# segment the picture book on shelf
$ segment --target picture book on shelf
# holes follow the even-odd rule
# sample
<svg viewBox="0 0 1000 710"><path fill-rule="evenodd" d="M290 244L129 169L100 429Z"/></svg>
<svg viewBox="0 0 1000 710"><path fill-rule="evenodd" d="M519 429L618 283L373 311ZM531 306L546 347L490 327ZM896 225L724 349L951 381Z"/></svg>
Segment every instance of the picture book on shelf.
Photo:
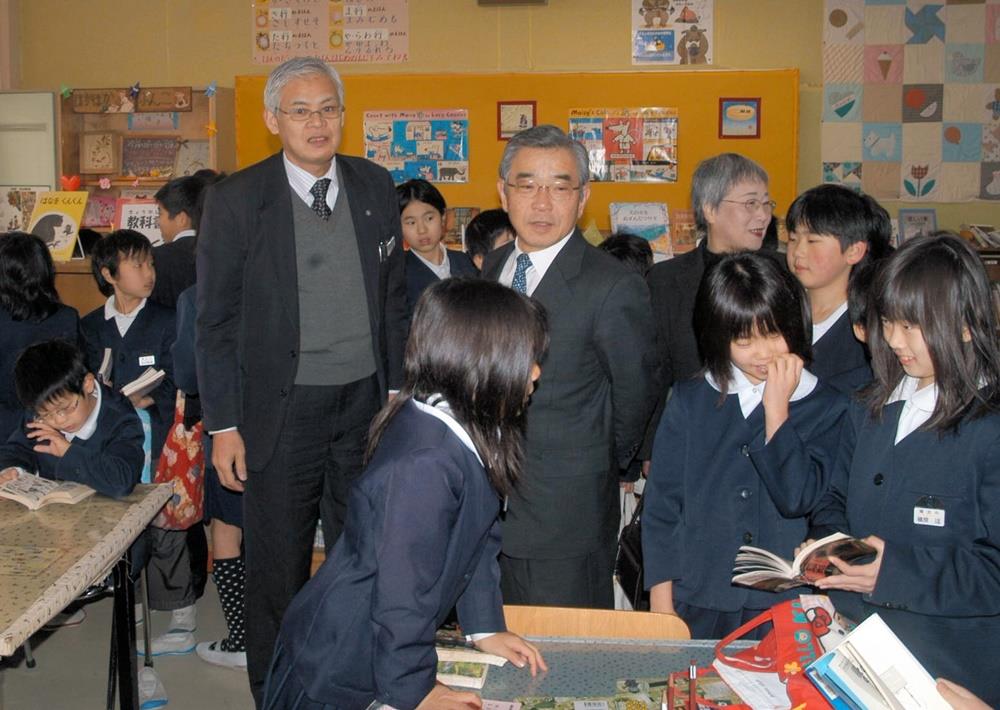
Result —
<svg viewBox="0 0 1000 710"><path fill-rule="evenodd" d="M693 250L697 244L697 232L694 211L689 209L675 209L672 216L671 229L672 252L675 255Z"/></svg>
<svg viewBox="0 0 1000 710"><path fill-rule="evenodd" d="M936 682L877 613L873 614L851 631L842 642L806 667L806 675L835 708L865 708L869 710L945 710L951 707L936 690Z"/></svg>
<svg viewBox="0 0 1000 710"><path fill-rule="evenodd" d="M610 222L612 232L624 232L636 235L648 241L654 254L660 254L668 257L672 255L672 249L670 235L670 223L667 204L655 202L611 202L610 207Z"/></svg>
<svg viewBox="0 0 1000 710"><path fill-rule="evenodd" d="M37 510L51 503L75 504L95 493L94 489L82 484L73 482L52 480L29 473L23 469L17 468L17 477L0 485L0 498L6 498L17 502L32 510Z"/></svg>
<svg viewBox="0 0 1000 710"><path fill-rule="evenodd" d="M27 231L41 238L47 245L54 261L68 261L74 257L83 258L83 253L78 240L78 232L85 213L88 196L86 191L74 192L43 192L38 196Z"/></svg>
<svg viewBox="0 0 1000 710"><path fill-rule="evenodd" d="M158 246L164 242L159 227L159 220L158 203L153 199L118 198L115 211L114 224L117 229L131 229L139 232L148 238L152 246Z"/></svg>
<svg viewBox="0 0 1000 710"><path fill-rule="evenodd" d="M875 549L866 543L841 533L835 533L813 542L799 552L790 562L766 550L749 546L740 546L734 565L732 582L762 590L779 592L799 586L808 585L812 582L825 576L840 573L828 558L834 556L850 564L862 564L874 559Z"/></svg>

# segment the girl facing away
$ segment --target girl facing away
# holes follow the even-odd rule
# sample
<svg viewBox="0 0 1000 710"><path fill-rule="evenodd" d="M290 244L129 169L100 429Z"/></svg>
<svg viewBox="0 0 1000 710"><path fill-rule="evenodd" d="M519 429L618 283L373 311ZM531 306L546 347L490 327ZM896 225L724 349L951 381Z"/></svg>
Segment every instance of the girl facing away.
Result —
<svg viewBox="0 0 1000 710"><path fill-rule="evenodd" d="M964 685L991 705L1000 704L1000 675L996 671L996 644L1000 634L1000 354L997 343L998 321L985 268L972 247L954 235L942 234L908 240L878 273L874 282L867 333L875 379L862 402L852 404L845 419L843 441L830 489L814 514L815 536L838 530L866 539L879 553L871 564L851 566L837 563L842 573L817 581L817 588L850 592L833 596L839 610L858 621L876 611L933 675L944 676Z"/></svg>
<svg viewBox="0 0 1000 710"><path fill-rule="evenodd" d="M693 638L719 639L776 602L798 595L798 589L778 595L730 584L737 548L747 544L775 551L791 550L807 536L807 518L827 488L846 402L803 367L810 357L811 326L808 306L798 280L772 259L752 252L727 255L705 273L696 298L694 325L704 366L700 376L676 384L656 434L641 526L646 580L653 611L679 614L688 624Z"/></svg>
<svg viewBox="0 0 1000 710"><path fill-rule="evenodd" d="M265 694L264 709L360 710L375 702L401 709L481 706L475 693L455 692L436 682L435 632L454 606L463 629L481 650L500 655L534 672L547 668L537 648L505 630L499 581L500 530L498 516L504 499L521 472L524 411L549 343L542 308L505 286L476 279L450 279L432 284L418 303L405 354L403 388L377 416L370 429L366 470L352 486L344 530L326 562L294 599L284 617Z"/></svg>

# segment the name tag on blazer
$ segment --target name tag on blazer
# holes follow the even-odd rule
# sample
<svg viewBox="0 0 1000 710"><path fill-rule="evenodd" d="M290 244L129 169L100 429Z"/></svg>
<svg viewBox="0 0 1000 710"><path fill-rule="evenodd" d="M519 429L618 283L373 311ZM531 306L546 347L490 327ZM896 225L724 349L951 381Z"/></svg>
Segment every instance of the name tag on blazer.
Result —
<svg viewBox="0 0 1000 710"><path fill-rule="evenodd" d="M393 251L396 245L396 237L392 236L389 240L380 242L379 247L379 254L380 262L386 260Z"/></svg>
<svg viewBox="0 0 1000 710"><path fill-rule="evenodd" d="M143 354L139 356L138 361L139 366L155 366L156 361L155 355L151 354Z"/></svg>
<svg viewBox="0 0 1000 710"><path fill-rule="evenodd" d="M931 496L926 496L919 499L916 504L913 511L913 524L938 527L944 527L946 518L945 514L946 512L940 501Z"/></svg>

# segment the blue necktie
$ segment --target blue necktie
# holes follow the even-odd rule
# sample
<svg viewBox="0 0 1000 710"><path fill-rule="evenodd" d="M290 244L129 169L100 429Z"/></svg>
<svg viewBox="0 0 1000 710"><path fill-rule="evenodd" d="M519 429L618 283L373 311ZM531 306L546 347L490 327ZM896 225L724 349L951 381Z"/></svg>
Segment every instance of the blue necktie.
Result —
<svg viewBox="0 0 1000 710"><path fill-rule="evenodd" d="M332 213L332 211L326 201L327 192L332 180L328 178L323 178L316 181L310 191L314 198L312 205L312 209L322 220L328 220Z"/></svg>
<svg viewBox="0 0 1000 710"><path fill-rule="evenodd" d="M527 295L527 287L526 272L532 265L529 255L526 253L522 253L517 257L516 264L516 268L512 282L512 287L515 291Z"/></svg>

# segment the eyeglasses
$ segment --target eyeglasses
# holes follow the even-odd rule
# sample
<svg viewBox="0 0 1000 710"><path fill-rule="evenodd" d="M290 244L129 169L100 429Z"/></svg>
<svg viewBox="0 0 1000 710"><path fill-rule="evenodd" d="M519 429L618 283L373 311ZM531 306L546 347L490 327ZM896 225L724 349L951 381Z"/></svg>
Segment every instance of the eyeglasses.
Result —
<svg viewBox="0 0 1000 710"><path fill-rule="evenodd" d="M539 184L531 180L519 180L513 183L505 182L508 187L512 188L514 192L517 196L527 199L533 198L539 194L542 189L546 190L551 200L556 202L567 201L573 194L573 193L580 190L581 186L574 186L565 182L558 182L548 185Z"/></svg>
<svg viewBox="0 0 1000 710"><path fill-rule="evenodd" d="M315 110L311 110L306 107L301 106L293 107L291 110L287 111L278 107L277 111L288 116L289 120L296 122L305 122L311 119L314 114L318 115L322 120L333 120L339 118L345 109L341 106L327 105L319 109Z"/></svg>
<svg viewBox="0 0 1000 710"><path fill-rule="evenodd" d="M756 199L749 199L744 201L723 199L720 202L726 202L743 205L744 208L751 214L762 208L765 212L770 213L776 208L776 202L772 200L763 201Z"/></svg>
<svg viewBox="0 0 1000 710"><path fill-rule="evenodd" d="M58 422L63 422L71 415L75 412L83 398L77 393L72 404L60 408L46 413L36 413L36 418L41 421L48 423Z"/></svg>

